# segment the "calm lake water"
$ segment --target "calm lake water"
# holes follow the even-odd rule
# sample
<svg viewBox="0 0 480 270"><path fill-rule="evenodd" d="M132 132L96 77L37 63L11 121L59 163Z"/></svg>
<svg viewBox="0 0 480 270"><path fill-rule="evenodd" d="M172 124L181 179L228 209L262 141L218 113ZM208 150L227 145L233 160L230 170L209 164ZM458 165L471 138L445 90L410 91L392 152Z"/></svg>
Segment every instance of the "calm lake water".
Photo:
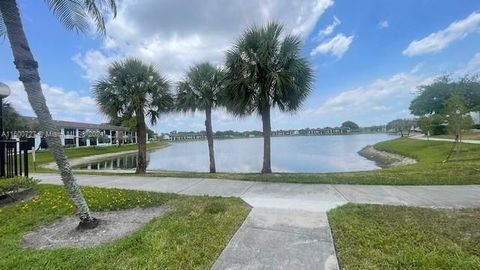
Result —
<svg viewBox="0 0 480 270"><path fill-rule="evenodd" d="M276 172L341 172L378 169L375 163L360 156L357 152L367 145L394 138L393 136L385 134L361 134L359 135L312 136L282 137L274 137L271 142L272 158L272 170ZM207 172L209 168L207 141L190 141L188 142L177 142L166 148L154 150L148 153L148 163L147 170L193 171L202 172ZM262 166L263 148L263 138L249 138L247 139L215 140L215 153L217 172L259 172ZM103 169L130 169L135 168L136 160L136 155L130 154L122 157L86 165L79 168L96 170Z"/></svg>

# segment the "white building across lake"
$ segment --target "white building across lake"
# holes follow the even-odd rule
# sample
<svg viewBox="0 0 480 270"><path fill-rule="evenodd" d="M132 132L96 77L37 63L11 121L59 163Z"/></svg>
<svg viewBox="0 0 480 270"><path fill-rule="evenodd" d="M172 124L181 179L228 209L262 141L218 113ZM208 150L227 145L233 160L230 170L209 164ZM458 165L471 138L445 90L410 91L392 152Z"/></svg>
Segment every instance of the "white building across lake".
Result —
<svg viewBox="0 0 480 270"><path fill-rule="evenodd" d="M107 124L97 124L77 122L54 120L55 124L60 130L60 136L62 144L68 147L93 146L94 145L104 145L121 144L136 143L137 139L136 132L131 132L125 127L118 126ZM35 148L47 148L45 140L38 133L34 139ZM38 120L34 117L25 117L27 124L34 129L34 127L38 126Z"/></svg>

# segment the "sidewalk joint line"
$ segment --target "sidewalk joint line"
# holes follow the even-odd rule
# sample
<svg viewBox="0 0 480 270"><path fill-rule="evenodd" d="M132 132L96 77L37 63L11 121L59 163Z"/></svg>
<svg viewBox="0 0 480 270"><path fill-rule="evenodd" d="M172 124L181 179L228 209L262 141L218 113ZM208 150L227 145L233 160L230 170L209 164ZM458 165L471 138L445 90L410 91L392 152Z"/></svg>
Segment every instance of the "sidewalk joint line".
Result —
<svg viewBox="0 0 480 270"><path fill-rule="evenodd" d="M185 191L196 185L201 183L202 182L203 182L208 179L203 178L202 177L200 181L197 181L183 189L180 190L174 193L180 194L180 193Z"/></svg>
<svg viewBox="0 0 480 270"><path fill-rule="evenodd" d="M248 188L247 186L247 189L238 196L241 197L247 193L253 186L257 184L256 180L255 182L254 180Z"/></svg>
<svg viewBox="0 0 480 270"><path fill-rule="evenodd" d="M306 233L297 232L285 230L275 229L261 227L257 226L252 226L247 224L246 223L245 228L248 228L256 230L268 231L284 233L299 235L304 236L313 237L320 236L318 235ZM324 242L329 242L331 241L327 239L325 240L321 239L321 237L318 238L320 239L315 239ZM320 230L321 228L319 227L314 230Z"/></svg>
<svg viewBox="0 0 480 270"><path fill-rule="evenodd" d="M335 191L339 193L342 198L347 202L350 202L350 200L348 200L344 194L337 188L337 185L331 184L331 186Z"/></svg>

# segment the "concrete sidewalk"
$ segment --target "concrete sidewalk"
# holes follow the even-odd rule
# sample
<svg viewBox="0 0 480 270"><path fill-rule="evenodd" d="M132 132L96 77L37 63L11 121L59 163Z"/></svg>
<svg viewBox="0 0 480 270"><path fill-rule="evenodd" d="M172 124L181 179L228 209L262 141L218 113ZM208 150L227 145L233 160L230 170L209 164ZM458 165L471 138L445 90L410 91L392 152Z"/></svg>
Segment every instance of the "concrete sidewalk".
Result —
<svg viewBox="0 0 480 270"><path fill-rule="evenodd" d="M264 208L253 208L246 220L228 244L212 268L216 270L231 269L269 269L273 270L280 269L339 269L327 217L325 212L311 212L307 211Z"/></svg>
<svg viewBox="0 0 480 270"><path fill-rule="evenodd" d="M273 183L215 179L174 178L142 177L133 175L119 176L76 175L80 185L131 189L182 194L233 197L240 197L254 208L243 224L231 240L214 265L213 269L339 269L326 213L329 210L349 202L362 203L453 208L480 207L480 185L456 186L386 186L352 185L306 184ZM32 176L44 183L61 184L59 175L51 174L36 174Z"/></svg>
<svg viewBox="0 0 480 270"><path fill-rule="evenodd" d="M398 205L426 207L458 208L475 207L480 207L480 185L439 185L417 186L369 185L346 185L278 183L232 180L191 178L145 177L132 175L118 176L76 175L79 185L119 188L183 194L231 197L240 197L254 207L292 209L316 212L324 212L348 202L359 203ZM31 176L42 181L42 183L61 184L60 176L55 174L32 174Z"/></svg>
<svg viewBox="0 0 480 270"><path fill-rule="evenodd" d="M442 138L437 138L427 137L424 135L418 135L410 137L411 138L419 140L439 141L450 142L455 142L455 140L454 139ZM462 140L462 143L473 144L480 144L480 140Z"/></svg>

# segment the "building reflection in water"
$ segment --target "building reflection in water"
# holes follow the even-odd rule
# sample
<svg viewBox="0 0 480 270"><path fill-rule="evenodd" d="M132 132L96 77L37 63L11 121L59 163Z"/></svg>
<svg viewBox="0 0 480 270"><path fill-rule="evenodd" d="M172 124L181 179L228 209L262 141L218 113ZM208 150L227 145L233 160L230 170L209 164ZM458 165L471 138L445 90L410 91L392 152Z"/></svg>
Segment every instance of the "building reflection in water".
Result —
<svg viewBox="0 0 480 270"><path fill-rule="evenodd" d="M130 154L132 155L128 155L120 156L116 158L97 162L95 162L85 165L79 167L79 169L96 170L120 170L135 169L137 164L137 155L135 154ZM148 167L149 159L148 154L147 156L147 165Z"/></svg>

